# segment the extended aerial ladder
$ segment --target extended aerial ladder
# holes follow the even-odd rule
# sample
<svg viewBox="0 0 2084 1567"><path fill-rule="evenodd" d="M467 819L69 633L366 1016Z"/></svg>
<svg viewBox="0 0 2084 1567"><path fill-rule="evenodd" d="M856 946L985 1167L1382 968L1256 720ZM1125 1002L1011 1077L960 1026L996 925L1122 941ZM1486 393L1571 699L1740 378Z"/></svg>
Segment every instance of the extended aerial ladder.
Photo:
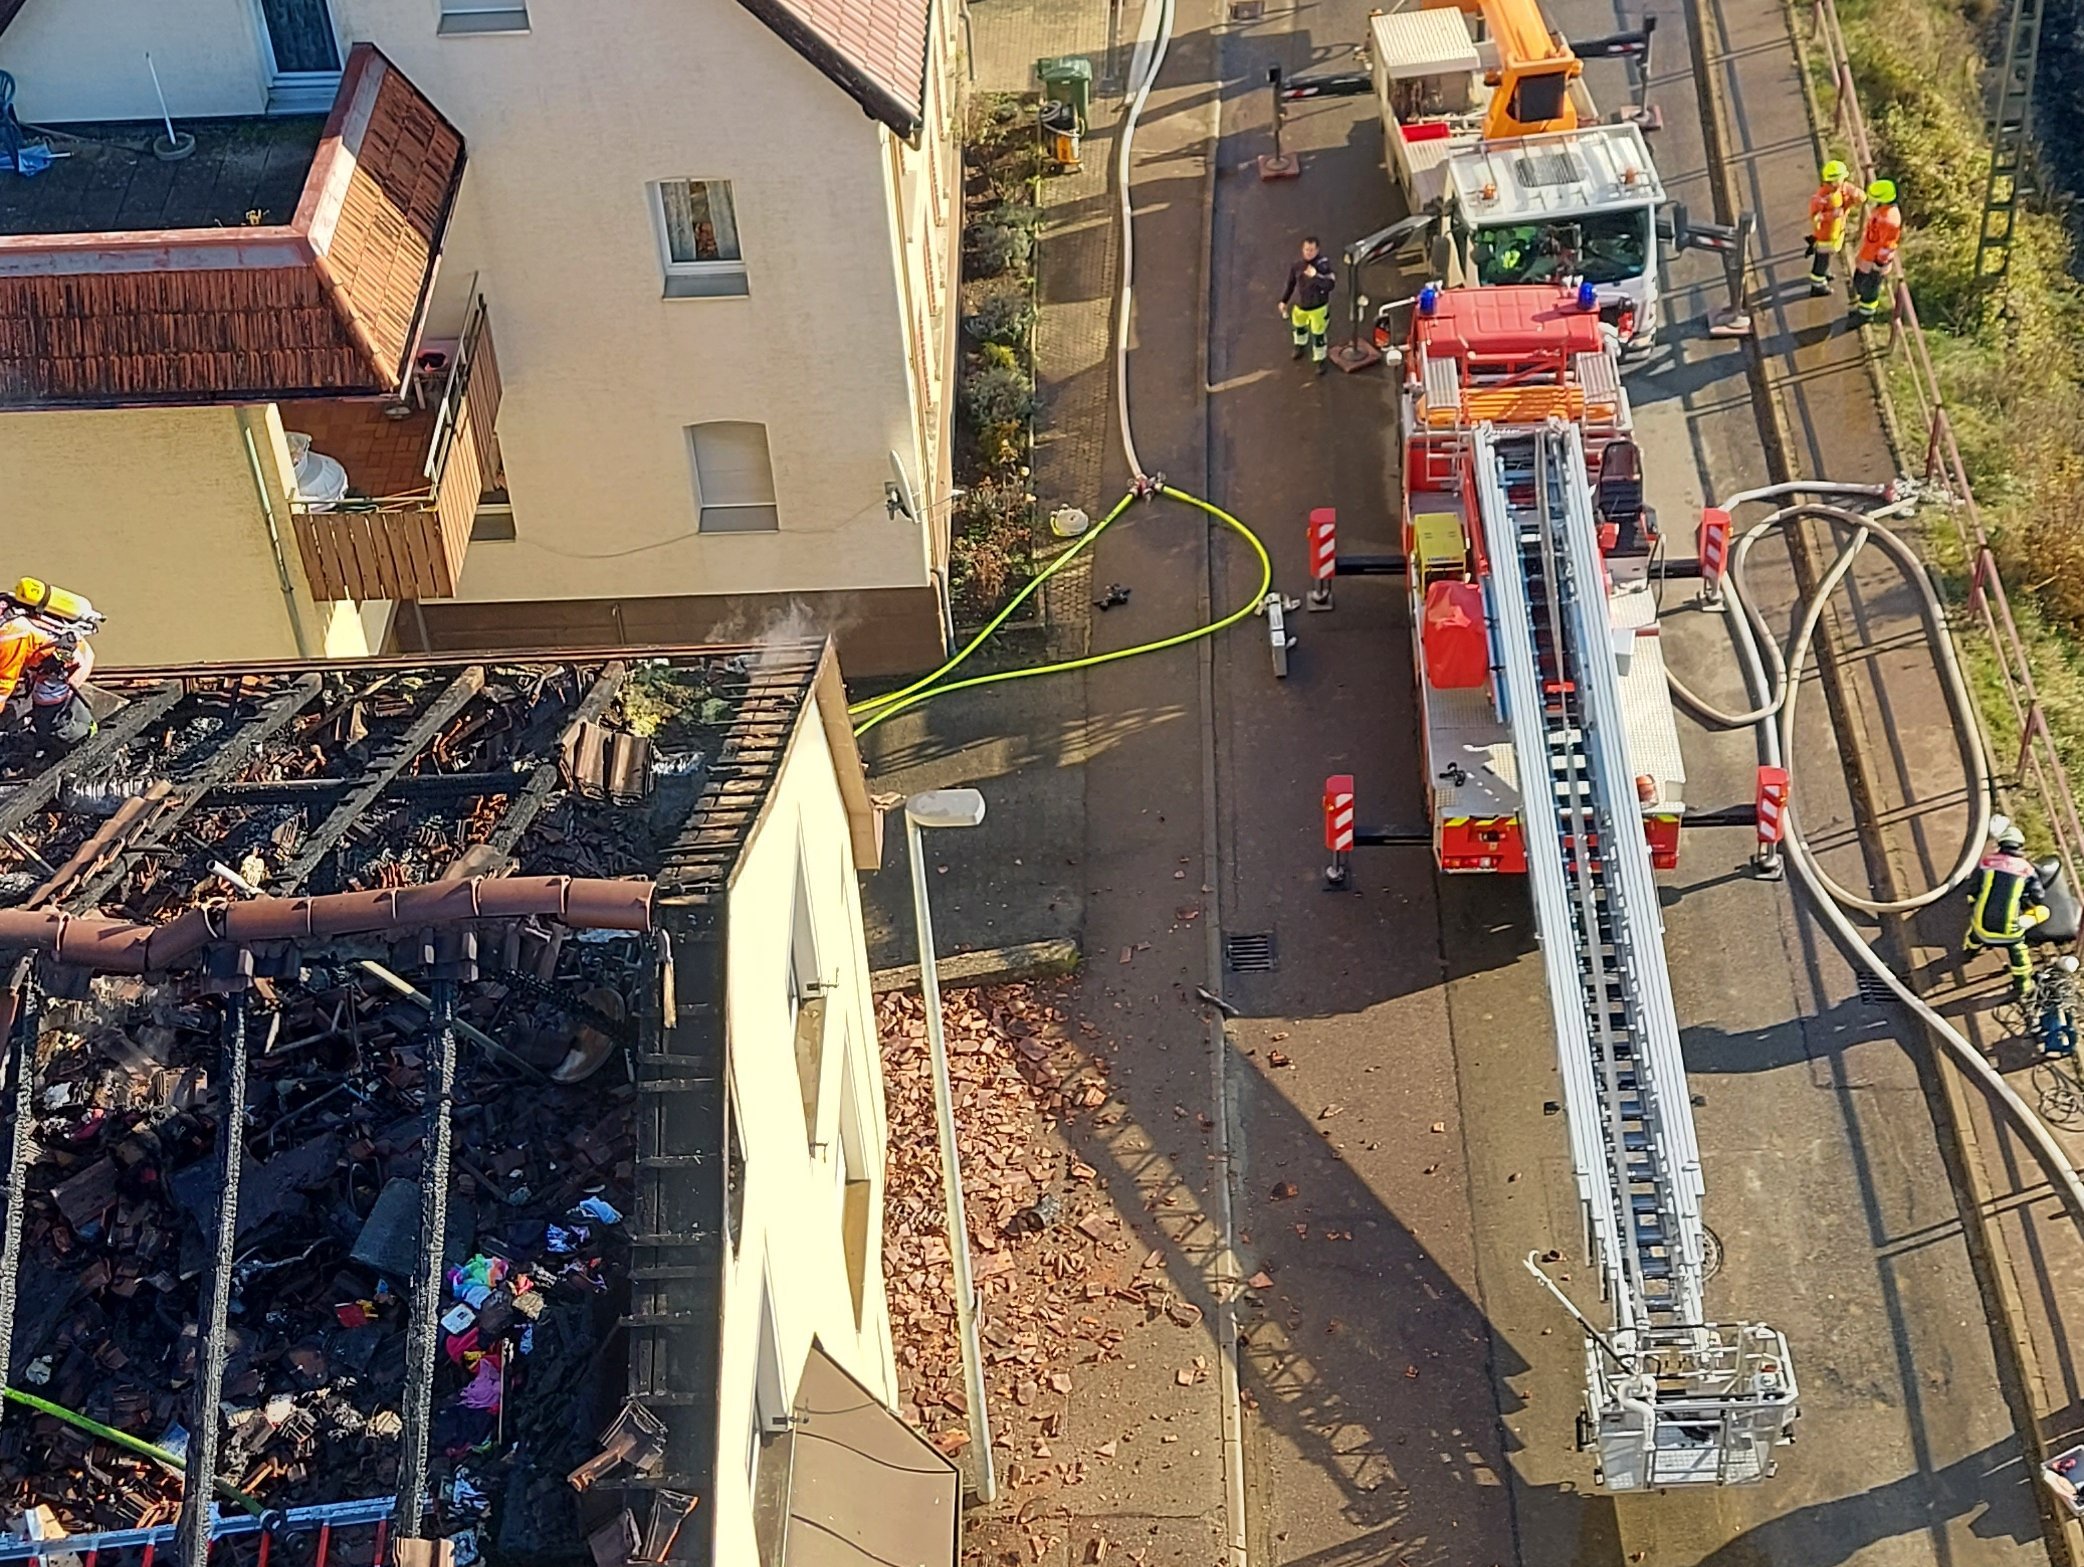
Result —
<svg viewBox="0 0 2084 1567"><path fill-rule="evenodd" d="M1528 877L1550 995L1576 1180L1611 1319L1605 1332L1585 1318L1587 1387L1580 1442L1598 1452L1601 1482L1614 1491L1683 1484L1756 1482L1773 1472L1772 1447L1792 1438L1797 1389L1784 1335L1759 1323L1713 1324L1706 1321L1703 1181L1664 950L1658 897L1626 749L1603 575L1579 431L1562 423L1504 437L1489 425L1473 431L1474 485L1493 572L1501 696L1524 773L1542 770L1547 788L1523 780L1522 811Z"/></svg>
<svg viewBox="0 0 2084 1567"><path fill-rule="evenodd" d="M1443 871L1525 872L1540 940L1575 1178L1606 1320L1584 1313L1530 1260L1530 1269L1584 1327L1585 1396L1577 1433L1608 1490L1758 1482L1772 1473L1774 1445L1792 1440L1798 1390L1784 1336L1763 1324L1708 1321L1702 1175L1652 867L1676 854L1679 764L1644 549L1656 526L1643 500L1626 396L1597 323L1562 290L1484 289L1422 298L1403 360L1404 556L1353 559L1362 570L1404 573L1411 594L1434 851ZM1327 784L1327 834L1337 886L1355 837L1350 777ZM1324 586L1348 564L1313 520L1313 572ZM1459 817L1484 801L1505 817Z"/></svg>

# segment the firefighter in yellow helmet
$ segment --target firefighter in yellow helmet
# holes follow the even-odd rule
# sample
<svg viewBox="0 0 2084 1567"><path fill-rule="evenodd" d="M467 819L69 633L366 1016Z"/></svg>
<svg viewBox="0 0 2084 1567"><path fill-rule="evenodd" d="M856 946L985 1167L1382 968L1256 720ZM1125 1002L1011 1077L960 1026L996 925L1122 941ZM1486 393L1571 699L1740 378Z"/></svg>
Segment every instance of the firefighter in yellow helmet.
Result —
<svg viewBox="0 0 2084 1567"><path fill-rule="evenodd" d="M1997 848L1985 856L1967 887L1972 910L1969 928L1963 943L1964 952L1999 947L2005 952L2014 998L2024 1000L2034 995L2035 983L2026 946L2026 932L2049 917L2043 886L2035 866L2024 855L2025 837L2016 826L2000 817L1993 825Z"/></svg>
<svg viewBox="0 0 2084 1567"><path fill-rule="evenodd" d="M89 637L104 618L83 598L33 578L24 578L0 591L0 704L10 725L26 722L36 735L68 749L93 735L97 723L83 687L95 664Z"/></svg>
<svg viewBox="0 0 2084 1567"><path fill-rule="evenodd" d="M1810 295L1821 296L1830 293L1832 260L1843 248L1851 215L1864 199L1862 190L1848 179L1848 165L1836 159L1822 165L1819 186L1809 200L1809 229L1807 247L1810 260Z"/></svg>
<svg viewBox="0 0 2084 1567"><path fill-rule="evenodd" d="M1855 266L1853 318L1863 324L1878 320L1882 310L1881 294L1887 273L1895 264L1905 222L1896 201L1896 188L1893 181L1879 178L1868 186L1866 195L1869 207Z"/></svg>

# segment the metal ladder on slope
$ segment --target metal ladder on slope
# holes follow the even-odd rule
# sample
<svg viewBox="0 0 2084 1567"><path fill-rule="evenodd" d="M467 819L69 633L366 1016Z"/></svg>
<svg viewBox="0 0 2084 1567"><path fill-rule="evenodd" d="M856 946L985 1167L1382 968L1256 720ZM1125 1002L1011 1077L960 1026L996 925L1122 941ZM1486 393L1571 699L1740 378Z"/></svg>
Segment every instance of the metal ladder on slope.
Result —
<svg viewBox="0 0 2084 1567"><path fill-rule="evenodd" d="M2019 204L2030 191L2032 112L2044 0L2012 0L2007 25L2005 46L1996 79L1996 96L1990 123L1991 153L1977 247L1974 277L1979 307L2006 277Z"/></svg>
<svg viewBox="0 0 2084 1567"><path fill-rule="evenodd" d="M1661 916L1628 762L1617 672L1580 436L1572 427L1506 432L1480 425L1472 434L1478 504L1491 565L1492 610L1500 633L1500 698L1522 765L1522 829L1554 1020L1570 1142L1593 1255L1600 1267L1612 1325L1603 1332L1585 1319L1586 1396L1579 1445L1598 1452L1601 1482L1613 1490L1757 1481L1772 1473L1771 1447L1791 1438L1797 1394L1783 1335L1757 1324L1706 1324L1700 1165L1662 942ZM1527 780L1537 756L1550 774L1545 791Z"/></svg>

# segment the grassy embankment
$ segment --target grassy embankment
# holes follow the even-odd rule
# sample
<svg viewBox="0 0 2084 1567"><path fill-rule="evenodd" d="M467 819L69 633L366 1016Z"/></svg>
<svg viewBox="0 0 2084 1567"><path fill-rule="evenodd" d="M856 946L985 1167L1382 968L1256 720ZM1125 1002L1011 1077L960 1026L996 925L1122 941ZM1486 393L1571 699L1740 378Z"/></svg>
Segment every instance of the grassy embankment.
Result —
<svg viewBox="0 0 2084 1567"><path fill-rule="evenodd" d="M1979 313L1972 280L1989 152L1983 86L1985 57L2001 45L2006 0L1840 0L1840 17L1882 173L1896 180L1907 222L1903 260L1968 474L1992 534L2052 731L2072 776L2084 781L2084 289L2072 274L2072 235L2046 200L2020 215L2006 287ZM1980 693L2001 770L2011 768L2019 738L1994 655L1978 633L1961 639ZM1914 467L1926 433L1901 353L1886 374ZM1950 526L1932 525L1925 540L1931 557L1956 596L1966 596L1967 570ZM1827 112L1831 88L1818 83Z"/></svg>

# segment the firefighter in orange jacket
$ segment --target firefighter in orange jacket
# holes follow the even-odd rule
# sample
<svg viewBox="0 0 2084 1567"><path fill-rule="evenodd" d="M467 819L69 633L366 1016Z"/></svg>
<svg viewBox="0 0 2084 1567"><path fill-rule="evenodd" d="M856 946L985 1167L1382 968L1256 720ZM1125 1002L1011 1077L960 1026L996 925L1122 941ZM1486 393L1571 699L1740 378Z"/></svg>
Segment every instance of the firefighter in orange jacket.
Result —
<svg viewBox="0 0 2084 1567"><path fill-rule="evenodd" d="M1903 229L1903 217L1897 204L1894 182L1882 178L1871 183L1867 191L1869 209L1856 262L1852 316L1863 325L1878 320L1882 309L1881 294L1886 272L1895 264Z"/></svg>
<svg viewBox="0 0 2084 1567"><path fill-rule="evenodd" d="M1818 298L1830 292L1832 259L1842 249L1851 215L1864 199L1863 192L1847 179L1848 169L1842 161L1832 160L1822 165L1820 185L1810 198L1808 248L1810 259L1810 293Z"/></svg>
<svg viewBox="0 0 2084 1567"><path fill-rule="evenodd" d="M38 736L69 748L95 733L93 708L82 689L95 664L88 637L103 618L84 599L26 577L9 589L0 589L0 708L12 724L25 720Z"/></svg>

